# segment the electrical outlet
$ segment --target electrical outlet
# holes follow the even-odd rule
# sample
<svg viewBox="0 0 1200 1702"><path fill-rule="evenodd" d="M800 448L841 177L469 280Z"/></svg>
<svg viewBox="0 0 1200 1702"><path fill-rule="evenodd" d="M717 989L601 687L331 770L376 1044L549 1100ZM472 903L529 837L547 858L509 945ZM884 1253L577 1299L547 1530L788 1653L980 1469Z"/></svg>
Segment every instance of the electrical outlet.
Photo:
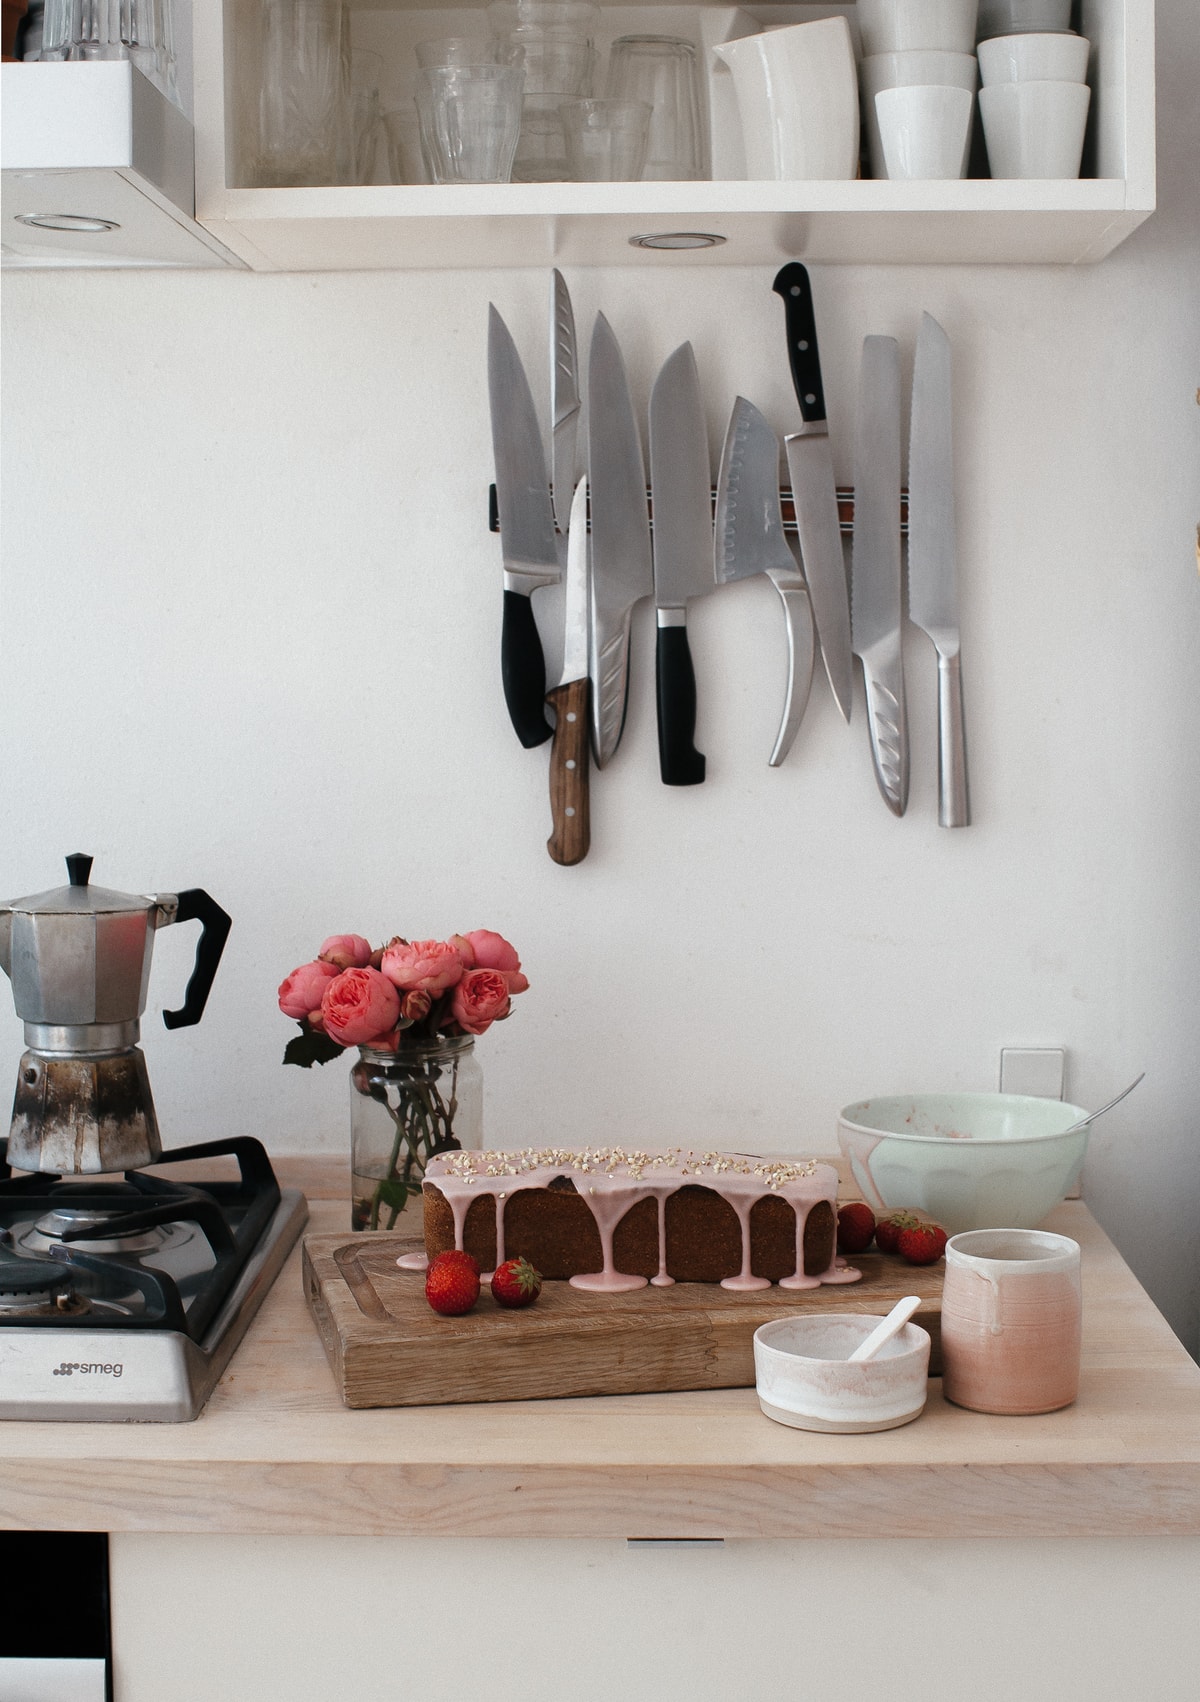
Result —
<svg viewBox="0 0 1200 1702"><path fill-rule="evenodd" d="M1002 1048L1000 1056L999 1090L1004 1093L1063 1099L1065 1072L1065 1050L1060 1048Z"/></svg>

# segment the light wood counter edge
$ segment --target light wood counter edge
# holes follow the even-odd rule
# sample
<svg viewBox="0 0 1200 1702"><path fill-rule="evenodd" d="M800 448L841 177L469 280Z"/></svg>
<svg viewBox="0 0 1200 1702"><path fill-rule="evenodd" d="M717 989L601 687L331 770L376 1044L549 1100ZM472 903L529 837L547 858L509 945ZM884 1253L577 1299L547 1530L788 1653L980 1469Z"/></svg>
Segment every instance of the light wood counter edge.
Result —
<svg viewBox="0 0 1200 1702"><path fill-rule="evenodd" d="M1196 1367L1081 1202L1066 1202L1050 1221L1085 1247L1084 1381L1076 1407L1044 1417L1006 1420L959 1412L945 1403L935 1380L923 1419L898 1431L858 1437L819 1436L772 1424L759 1413L753 1390L356 1412L343 1409L303 1297L297 1249L204 1413L189 1425L3 1424L0 1428L0 1527L182 1533L787 1538L897 1534L947 1537L1200 1535L1200 1368ZM338 1231L347 1217L337 1159L276 1160L282 1181L310 1193L313 1231Z"/></svg>

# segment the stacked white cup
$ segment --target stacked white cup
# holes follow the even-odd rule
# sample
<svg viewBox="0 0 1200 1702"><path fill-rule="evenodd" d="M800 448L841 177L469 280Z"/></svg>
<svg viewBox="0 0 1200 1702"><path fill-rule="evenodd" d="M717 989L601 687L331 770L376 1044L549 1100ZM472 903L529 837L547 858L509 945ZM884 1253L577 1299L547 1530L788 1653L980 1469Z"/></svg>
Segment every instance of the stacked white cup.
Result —
<svg viewBox="0 0 1200 1702"><path fill-rule="evenodd" d="M1079 175L1091 92L1087 80L1090 43L1070 30L1071 0L980 0L978 58L983 86L978 97L992 178L1074 179Z"/></svg>
<svg viewBox="0 0 1200 1702"><path fill-rule="evenodd" d="M960 179L966 172L979 67L974 53L979 0L857 0L857 17L864 50L859 75L871 176L898 179Z"/></svg>

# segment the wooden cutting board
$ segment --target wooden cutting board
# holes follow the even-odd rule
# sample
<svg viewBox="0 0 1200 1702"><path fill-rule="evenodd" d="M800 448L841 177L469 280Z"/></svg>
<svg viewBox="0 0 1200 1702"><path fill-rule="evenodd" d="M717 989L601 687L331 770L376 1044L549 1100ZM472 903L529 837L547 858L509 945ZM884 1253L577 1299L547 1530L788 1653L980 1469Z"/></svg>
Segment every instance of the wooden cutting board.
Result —
<svg viewBox="0 0 1200 1702"><path fill-rule="evenodd" d="M305 1291L343 1399L350 1408L444 1404L754 1386L752 1334L761 1323L794 1312L858 1312L882 1315L905 1293L923 1297L914 1320L930 1332L933 1342L930 1375L939 1375L942 1266L912 1267L897 1258L870 1252L850 1260L865 1273L858 1284L797 1291L772 1288L743 1294L707 1284L681 1284L611 1295L580 1292L565 1282L547 1282L532 1308L504 1311L484 1288L474 1311L459 1317L440 1317L425 1302L422 1276L396 1268L396 1256L417 1246L411 1235L309 1235L303 1249Z"/></svg>

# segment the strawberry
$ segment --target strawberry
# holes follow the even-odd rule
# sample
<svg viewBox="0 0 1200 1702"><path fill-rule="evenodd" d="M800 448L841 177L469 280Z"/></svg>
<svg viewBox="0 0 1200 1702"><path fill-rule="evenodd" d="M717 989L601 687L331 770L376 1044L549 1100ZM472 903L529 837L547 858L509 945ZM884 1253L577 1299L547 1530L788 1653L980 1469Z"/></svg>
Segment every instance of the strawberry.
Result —
<svg viewBox="0 0 1200 1702"><path fill-rule="evenodd" d="M480 1291L480 1278L475 1261L461 1252L454 1250L434 1257L426 1271L425 1294L430 1306L438 1313L451 1316L464 1314L474 1306Z"/></svg>
<svg viewBox="0 0 1200 1702"><path fill-rule="evenodd" d="M539 1272L524 1258L514 1258L506 1261L496 1268L491 1280L491 1291L497 1303L506 1308L520 1308L532 1304L540 1294L543 1280Z"/></svg>
<svg viewBox="0 0 1200 1702"><path fill-rule="evenodd" d="M471 1254L462 1249L456 1248L451 1248L435 1256L438 1260L455 1260L464 1262L477 1276L481 1274L481 1268L478 1260Z"/></svg>
<svg viewBox="0 0 1200 1702"><path fill-rule="evenodd" d="M876 1225L875 1234L877 1248L883 1253L892 1253L896 1251L900 1233L903 1229L916 1227L919 1221L912 1213L903 1211L894 1211L879 1219Z"/></svg>
<svg viewBox="0 0 1200 1702"><path fill-rule="evenodd" d="M875 1234L876 1220L871 1208L863 1202L855 1201L839 1208L837 1215L837 1250L841 1253L852 1254L861 1253L868 1248Z"/></svg>
<svg viewBox="0 0 1200 1702"><path fill-rule="evenodd" d="M897 1249L906 1262L913 1265L931 1265L942 1257L947 1239L945 1232L935 1224L920 1223L901 1229L898 1239Z"/></svg>

